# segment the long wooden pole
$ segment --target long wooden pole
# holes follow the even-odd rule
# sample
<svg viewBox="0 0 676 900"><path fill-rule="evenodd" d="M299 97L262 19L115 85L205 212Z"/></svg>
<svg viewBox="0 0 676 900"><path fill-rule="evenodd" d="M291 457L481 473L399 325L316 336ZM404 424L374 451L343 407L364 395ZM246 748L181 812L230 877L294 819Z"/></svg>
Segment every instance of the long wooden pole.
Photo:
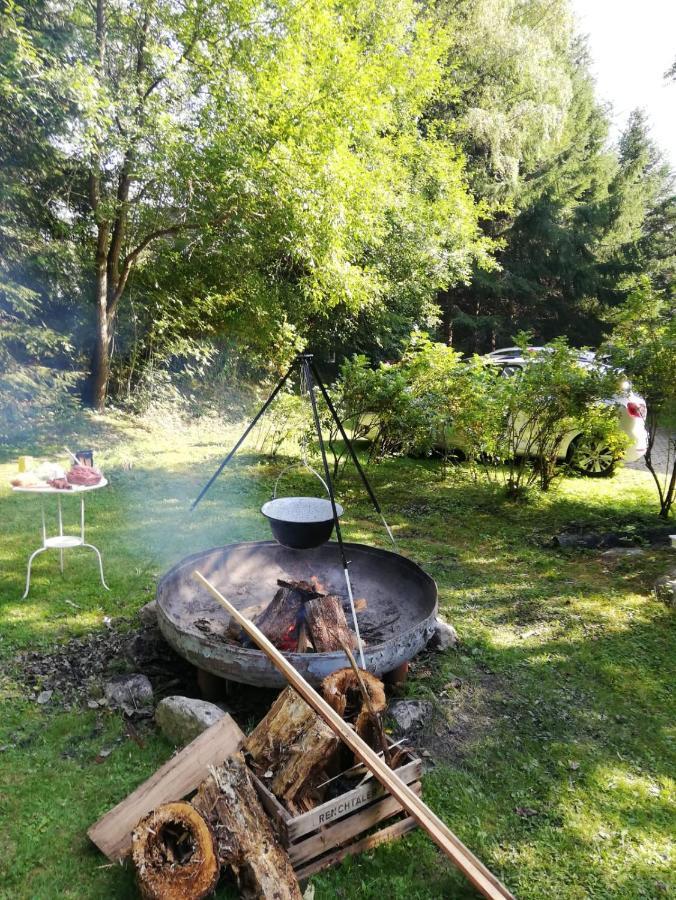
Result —
<svg viewBox="0 0 676 900"><path fill-rule="evenodd" d="M334 732L362 761L383 786L419 824L430 836L441 849L483 895L491 900L510 898L514 900L513 896L499 880L454 834L429 808L386 764L296 670L252 622L238 611L199 571L195 570L194 576L224 608L266 655L305 701L324 719Z"/></svg>

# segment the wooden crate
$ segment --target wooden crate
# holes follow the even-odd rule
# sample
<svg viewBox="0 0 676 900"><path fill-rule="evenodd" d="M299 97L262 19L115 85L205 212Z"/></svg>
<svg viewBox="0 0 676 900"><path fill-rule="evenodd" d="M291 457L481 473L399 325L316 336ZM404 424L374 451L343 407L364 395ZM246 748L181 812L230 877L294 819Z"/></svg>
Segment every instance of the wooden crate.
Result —
<svg viewBox="0 0 676 900"><path fill-rule="evenodd" d="M283 845L287 850L298 877L303 878L336 863L345 856L361 852L407 832L417 825L413 819L407 818L393 824L388 821L402 813L402 808L373 777L364 784L326 802L305 813L294 816L286 810L278 800L252 772L252 779L263 805L270 817ZM419 795L421 789L420 778L422 770L421 760L407 750L395 773ZM388 822L387 826L369 835L363 834L382 822Z"/></svg>

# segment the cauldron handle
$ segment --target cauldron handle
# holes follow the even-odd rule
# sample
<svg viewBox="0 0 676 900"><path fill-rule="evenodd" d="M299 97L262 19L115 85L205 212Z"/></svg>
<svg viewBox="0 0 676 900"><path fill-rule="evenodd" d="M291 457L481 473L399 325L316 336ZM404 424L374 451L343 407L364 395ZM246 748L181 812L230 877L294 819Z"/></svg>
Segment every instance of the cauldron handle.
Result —
<svg viewBox="0 0 676 900"><path fill-rule="evenodd" d="M280 478L291 469L302 465L306 467L312 474L314 474L324 487L330 498L330 493L327 485L325 481L317 471L305 461L293 463L283 469L279 474L275 482L273 491L272 500L276 499L277 488Z"/></svg>

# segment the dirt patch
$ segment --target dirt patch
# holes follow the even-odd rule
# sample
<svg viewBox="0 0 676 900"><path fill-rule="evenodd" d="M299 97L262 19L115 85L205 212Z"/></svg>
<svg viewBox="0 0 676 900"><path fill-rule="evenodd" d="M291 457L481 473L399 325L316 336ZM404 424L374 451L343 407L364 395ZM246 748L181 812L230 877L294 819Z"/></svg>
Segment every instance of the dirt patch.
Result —
<svg viewBox="0 0 676 900"><path fill-rule="evenodd" d="M15 659L17 681L26 688L36 700L45 692L51 691L50 704L70 707L84 705L104 705L103 688L105 681L115 675L134 672L145 674L151 681L156 699L171 693L188 693L198 695L193 667L175 653L163 639L158 629L145 626L135 630L126 630L122 621L112 623L109 629L73 639L51 651L29 651L19 654Z"/></svg>
<svg viewBox="0 0 676 900"><path fill-rule="evenodd" d="M424 697L432 706L423 721L408 732L410 743L428 762L459 763L469 755L482 737L491 731L503 710L504 692L497 676L488 672L477 671L470 677L452 677L433 697ZM423 663L424 657L419 657L416 663L418 668Z"/></svg>

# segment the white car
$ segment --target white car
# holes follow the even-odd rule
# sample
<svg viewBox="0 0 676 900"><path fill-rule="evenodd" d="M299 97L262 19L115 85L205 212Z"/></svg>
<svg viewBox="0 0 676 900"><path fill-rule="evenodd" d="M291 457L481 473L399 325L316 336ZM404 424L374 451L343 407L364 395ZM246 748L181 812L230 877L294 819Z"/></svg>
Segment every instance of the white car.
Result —
<svg viewBox="0 0 676 900"><path fill-rule="evenodd" d="M647 432L645 426L647 407L644 399L634 392L629 381L624 379L619 386L619 392L606 401L617 408L621 428L631 440L624 453L624 462L635 462L645 454L647 447ZM560 447L559 458L567 461L576 469L582 473L590 476L604 476L612 472L616 462L610 449L601 441L591 439L580 431L571 431L565 435ZM486 354L484 358L491 363L499 367L505 376L514 374L528 364L529 360L523 356L521 348L512 347ZM579 356L580 363L585 366L605 366L592 352L580 351ZM531 352L544 349L539 347L530 347Z"/></svg>

